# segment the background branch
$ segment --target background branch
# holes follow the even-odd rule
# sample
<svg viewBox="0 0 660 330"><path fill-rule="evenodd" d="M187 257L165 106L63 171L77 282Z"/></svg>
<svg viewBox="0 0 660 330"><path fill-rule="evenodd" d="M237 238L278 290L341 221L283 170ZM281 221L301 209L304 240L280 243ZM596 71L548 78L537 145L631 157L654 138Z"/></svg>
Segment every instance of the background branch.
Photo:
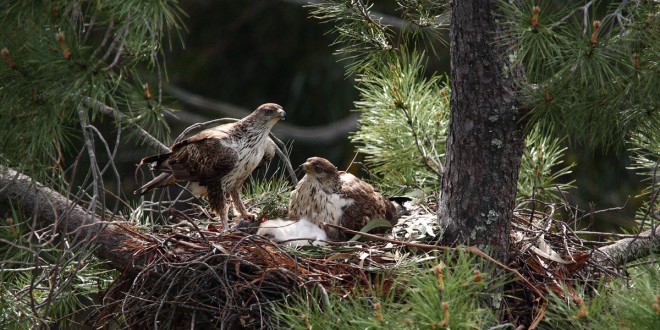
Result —
<svg viewBox="0 0 660 330"><path fill-rule="evenodd" d="M331 144L341 139L345 139L349 133L356 130L359 114L355 113L341 120L321 126L304 127L284 122L279 123L272 129L280 139L292 139L299 143L318 145L326 145ZM166 86L165 90L177 98L183 103L191 106L212 111L219 116L227 116L235 118L242 118L250 114L251 111L225 102L214 100L189 92L175 85L170 84ZM185 116L176 116L177 119L183 123L189 125L202 121L207 121L208 118L200 120L199 116L188 112L183 112Z"/></svg>
<svg viewBox="0 0 660 330"><path fill-rule="evenodd" d="M83 100L87 105L100 112L106 115L113 117L116 121L121 122L125 122L126 116L118 110L108 106L99 101L93 99L89 97L84 97ZM140 126L132 122L128 121L128 123L136 132L148 144L162 152L169 152L170 150L167 146L155 138Z"/></svg>

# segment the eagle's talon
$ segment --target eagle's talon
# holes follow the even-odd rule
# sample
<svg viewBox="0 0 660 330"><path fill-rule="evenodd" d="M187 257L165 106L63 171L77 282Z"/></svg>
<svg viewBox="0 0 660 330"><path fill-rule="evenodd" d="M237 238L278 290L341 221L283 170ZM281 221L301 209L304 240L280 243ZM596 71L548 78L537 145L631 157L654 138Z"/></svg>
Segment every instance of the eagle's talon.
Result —
<svg viewBox="0 0 660 330"><path fill-rule="evenodd" d="M235 230L246 233L247 234L256 234L258 227L252 221L244 219L240 219L236 224L234 228Z"/></svg>

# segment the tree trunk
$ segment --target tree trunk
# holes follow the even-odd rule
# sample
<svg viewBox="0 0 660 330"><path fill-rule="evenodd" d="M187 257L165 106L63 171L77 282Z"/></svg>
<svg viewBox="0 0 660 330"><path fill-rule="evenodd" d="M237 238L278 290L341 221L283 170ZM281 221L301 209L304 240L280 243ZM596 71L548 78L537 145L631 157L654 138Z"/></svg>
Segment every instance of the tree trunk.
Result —
<svg viewBox="0 0 660 330"><path fill-rule="evenodd" d="M452 11L450 37L451 67L451 80L450 123L446 151L446 171L443 177L437 218L444 231L443 242L475 245L492 253L497 259L506 262L509 245L509 232L515 200L518 174L524 143L524 136L515 102L516 83L522 76L522 72L510 73L508 55L495 45L497 0L451 0Z"/></svg>

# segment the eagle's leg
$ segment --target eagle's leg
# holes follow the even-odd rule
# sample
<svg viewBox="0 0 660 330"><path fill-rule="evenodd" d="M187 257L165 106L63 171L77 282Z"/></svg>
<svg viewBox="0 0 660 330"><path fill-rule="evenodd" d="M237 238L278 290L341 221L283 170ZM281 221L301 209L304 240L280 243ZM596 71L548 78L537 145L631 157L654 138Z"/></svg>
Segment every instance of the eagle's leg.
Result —
<svg viewBox="0 0 660 330"><path fill-rule="evenodd" d="M228 200L228 195L222 188L221 183L215 184L209 184L207 189L208 195L209 204L211 208L216 215L221 217L221 221L224 228L228 228L229 220L228 213L229 209Z"/></svg>
<svg viewBox="0 0 660 330"><path fill-rule="evenodd" d="M240 188L231 191L231 198L235 208L240 214L243 219L247 219L251 220L252 219L252 215L246 210L242 201L240 197Z"/></svg>

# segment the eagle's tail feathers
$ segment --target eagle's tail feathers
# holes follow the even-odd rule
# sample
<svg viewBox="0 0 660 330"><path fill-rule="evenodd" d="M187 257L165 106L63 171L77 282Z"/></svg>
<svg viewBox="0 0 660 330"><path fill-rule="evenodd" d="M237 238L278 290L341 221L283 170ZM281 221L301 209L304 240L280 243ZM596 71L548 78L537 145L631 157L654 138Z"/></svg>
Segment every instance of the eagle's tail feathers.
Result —
<svg viewBox="0 0 660 330"><path fill-rule="evenodd" d="M168 173L162 173L156 177L135 191L134 190L134 194L138 195L142 195L149 191L153 189L167 186L177 182L176 178L172 174Z"/></svg>

